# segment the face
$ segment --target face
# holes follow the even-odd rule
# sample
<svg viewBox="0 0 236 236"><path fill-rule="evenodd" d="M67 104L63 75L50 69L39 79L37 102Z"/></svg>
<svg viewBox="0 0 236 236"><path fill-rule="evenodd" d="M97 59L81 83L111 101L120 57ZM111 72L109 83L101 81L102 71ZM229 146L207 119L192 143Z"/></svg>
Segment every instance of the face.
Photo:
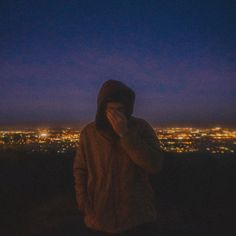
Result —
<svg viewBox="0 0 236 236"><path fill-rule="evenodd" d="M106 106L106 115L108 111L118 111L124 114L125 114L125 106L122 104L118 102L108 102Z"/></svg>

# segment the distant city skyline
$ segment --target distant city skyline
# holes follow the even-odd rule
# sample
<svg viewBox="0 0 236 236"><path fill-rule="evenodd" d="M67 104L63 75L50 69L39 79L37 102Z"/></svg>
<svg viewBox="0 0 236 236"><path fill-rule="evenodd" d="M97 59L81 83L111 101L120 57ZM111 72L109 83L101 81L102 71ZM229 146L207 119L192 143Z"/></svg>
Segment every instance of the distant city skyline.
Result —
<svg viewBox="0 0 236 236"><path fill-rule="evenodd" d="M188 153L193 153L197 152L217 154L234 154L236 150L236 129L226 129L218 127L214 128L205 129L191 128L164 128L154 129L160 143L160 148L167 152ZM68 151L71 151L77 147L80 139L80 129L64 128L66 129L41 129L0 131L0 150L27 150L30 152L48 152L53 151L57 153L64 153Z"/></svg>
<svg viewBox="0 0 236 236"><path fill-rule="evenodd" d="M1 30L0 53L0 127L75 126L80 126L95 120L97 94L103 82L109 79L115 79L120 80L132 88L136 94L136 100L133 115L147 120L154 126L175 126L212 127L216 126L231 127L236 127L236 57L236 32L235 28L236 16L236 5L227 1L136 1L68 1L62 0L42 2L42 1L13 1L0 2Z"/></svg>

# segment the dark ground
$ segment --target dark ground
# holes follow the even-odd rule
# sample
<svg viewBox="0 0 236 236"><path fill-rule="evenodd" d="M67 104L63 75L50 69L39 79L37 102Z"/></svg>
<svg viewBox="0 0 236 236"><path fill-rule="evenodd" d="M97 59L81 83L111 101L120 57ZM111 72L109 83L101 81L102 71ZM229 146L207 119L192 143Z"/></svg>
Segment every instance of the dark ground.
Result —
<svg viewBox="0 0 236 236"><path fill-rule="evenodd" d="M215 157L205 154L166 154L164 167L161 173L151 177L151 182L155 190L159 212L158 225L162 228L163 235L167 236L182 235L194 236L196 235L203 236L207 235L211 236L231 236L236 235L236 212L236 155L225 155L221 157ZM74 153L72 152L65 155L45 154L29 154L22 152L16 152L11 151L0 153L0 180L1 188L0 196L1 200L0 223L0 235L8 236L13 235L83 235L83 221L81 216L76 208L73 185L72 166Z"/></svg>

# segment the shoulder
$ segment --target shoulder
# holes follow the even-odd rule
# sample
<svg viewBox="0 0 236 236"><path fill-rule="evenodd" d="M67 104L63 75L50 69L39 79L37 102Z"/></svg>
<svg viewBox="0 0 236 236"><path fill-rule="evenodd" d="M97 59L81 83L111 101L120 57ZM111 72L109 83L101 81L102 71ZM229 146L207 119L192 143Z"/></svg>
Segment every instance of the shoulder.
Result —
<svg viewBox="0 0 236 236"><path fill-rule="evenodd" d="M94 121L89 123L88 123L83 126L82 127L80 133L80 135L85 135L90 133L94 131L95 129L95 122Z"/></svg>
<svg viewBox="0 0 236 236"><path fill-rule="evenodd" d="M138 117L136 117L132 116L130 119L131 123L138 128L138 127L143 128L153 129L151 124L149 122L142 118Z"/></svg>
<svg viewBox="0 0 236 236"><path fill-rule="evenodd" d="M134 129L138 131L141 135L146 136L152 137L156 137L156 130L149 122L142 118L134 117L132 117L133 123L133 125Z"/></svg>

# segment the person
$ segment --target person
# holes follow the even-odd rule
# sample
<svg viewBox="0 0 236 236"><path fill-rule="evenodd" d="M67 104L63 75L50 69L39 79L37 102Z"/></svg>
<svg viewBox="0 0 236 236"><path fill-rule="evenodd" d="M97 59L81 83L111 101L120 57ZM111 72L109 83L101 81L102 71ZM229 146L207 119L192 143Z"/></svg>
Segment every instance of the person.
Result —
<svg viewBox="0 0 236 236"><path fill-rule="evenodd" d="M88 230L88 235L142 235L146 234L150 235L154 234L157 216L154 192L149 181L149 176L158 173L161 169L163 161L163 152L160 146L160 143L151 125L144 119L132 116L135 99L135 93L132 89L122 82L117 80L108 80L103 83L97 97L97 108L95 121L89 123L84 126L80 133L80 140L76 153L73 166L73 172L75 183L75 193L78 207L83 215L85 225Z"/></svg>

